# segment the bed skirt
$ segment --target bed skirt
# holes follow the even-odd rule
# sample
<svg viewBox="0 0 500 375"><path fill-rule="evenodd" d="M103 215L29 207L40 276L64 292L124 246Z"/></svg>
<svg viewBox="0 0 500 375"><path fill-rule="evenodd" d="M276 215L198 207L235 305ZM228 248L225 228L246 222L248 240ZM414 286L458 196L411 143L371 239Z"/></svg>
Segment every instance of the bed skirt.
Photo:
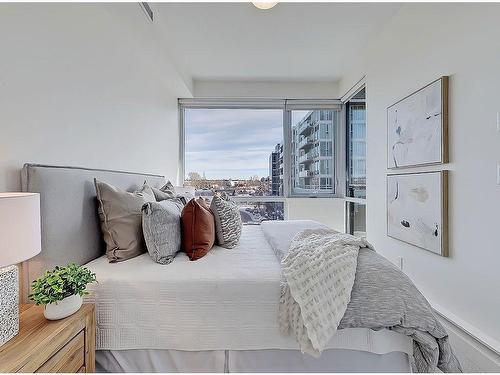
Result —
<svg viewBox="0 0 500 375"><path fill-rule="evenodd" d="M244 372L259 373L268 372L275 373L312 372L353 373L381 372L386 373L411 373L408 354L403 352L392 352L384 354L377 354L364 351L341 349L328 349L317 359L296 350L285 350L273 349L265 350L221 351L189 351L146 349L135 350L100 350L96 352L96 372L128 372L138 373L145 372L154 373L158 372L167 373L176 372L203 373L233 373Z"/></svg>

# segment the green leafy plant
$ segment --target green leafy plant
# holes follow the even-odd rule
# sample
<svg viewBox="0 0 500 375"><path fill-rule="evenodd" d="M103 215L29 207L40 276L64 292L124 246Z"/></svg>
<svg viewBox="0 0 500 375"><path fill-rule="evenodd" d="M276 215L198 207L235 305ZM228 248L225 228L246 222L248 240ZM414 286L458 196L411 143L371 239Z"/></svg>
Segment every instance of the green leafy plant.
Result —
<svg viewBox="0 0 500 375"><path fill-rule="evenodd" d="M67 297L77 294L81 296L88 294L86 287L89 283L97 282L96 275L87 268L71 263L64 267L56 266L53 270L47 271L39 278L33 281L31 286L33 292L28 297L38 305L45 305L62 300Z"/></svg>

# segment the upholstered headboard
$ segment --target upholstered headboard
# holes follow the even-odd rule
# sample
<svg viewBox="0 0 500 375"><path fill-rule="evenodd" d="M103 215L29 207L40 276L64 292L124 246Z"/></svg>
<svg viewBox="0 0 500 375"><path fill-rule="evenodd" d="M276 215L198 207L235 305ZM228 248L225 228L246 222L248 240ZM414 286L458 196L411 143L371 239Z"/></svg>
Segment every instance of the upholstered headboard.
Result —
<svg viewBox="0 0 500 375"><path fill-rule="evenodd" d="M26 192L35 192L40 193L42 238L42 246L41 253L34 258L23 263L21 270L21 299L25 302L32 281L43 273L46 269L50 269L57 265L65 265L70 262L84 264L98 257L104 253L104 247L97 210L97 201L94 184L94 177L128 191L134 190L146 181L152 186L157 187L162 186L165 182L165 176L96 169L29 164L25 164L22 170L22 190Z"/></svg>

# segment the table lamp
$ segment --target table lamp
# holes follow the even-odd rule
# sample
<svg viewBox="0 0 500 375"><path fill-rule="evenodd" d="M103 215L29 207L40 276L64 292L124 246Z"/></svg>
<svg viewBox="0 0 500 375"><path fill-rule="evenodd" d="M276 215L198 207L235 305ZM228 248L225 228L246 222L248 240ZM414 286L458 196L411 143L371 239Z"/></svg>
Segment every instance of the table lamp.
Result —
<svg viewBox="0 0 500 375"><path fill-rule="evenodd" d="M27 260L38 254L41 250L40 200L39 193L0 193L0 347L19 333L19 276L17 263Z"/></svg>

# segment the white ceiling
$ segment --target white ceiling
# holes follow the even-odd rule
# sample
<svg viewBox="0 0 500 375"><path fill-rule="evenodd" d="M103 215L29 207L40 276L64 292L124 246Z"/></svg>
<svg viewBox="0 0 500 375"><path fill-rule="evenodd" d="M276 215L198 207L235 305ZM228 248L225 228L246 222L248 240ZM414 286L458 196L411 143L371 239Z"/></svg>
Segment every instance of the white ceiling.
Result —
<svg viewBox="0 0 500 375"><path fill-rule="evenodd" d="M239 80L296 81L335 81L339 79L353 60L359 58L371 39L398 10L402 4L393 3L280 3L271 10L259 10L250 3L155 3L158 22L164 22L171 55L178 67L195 80Z"/></svg>

